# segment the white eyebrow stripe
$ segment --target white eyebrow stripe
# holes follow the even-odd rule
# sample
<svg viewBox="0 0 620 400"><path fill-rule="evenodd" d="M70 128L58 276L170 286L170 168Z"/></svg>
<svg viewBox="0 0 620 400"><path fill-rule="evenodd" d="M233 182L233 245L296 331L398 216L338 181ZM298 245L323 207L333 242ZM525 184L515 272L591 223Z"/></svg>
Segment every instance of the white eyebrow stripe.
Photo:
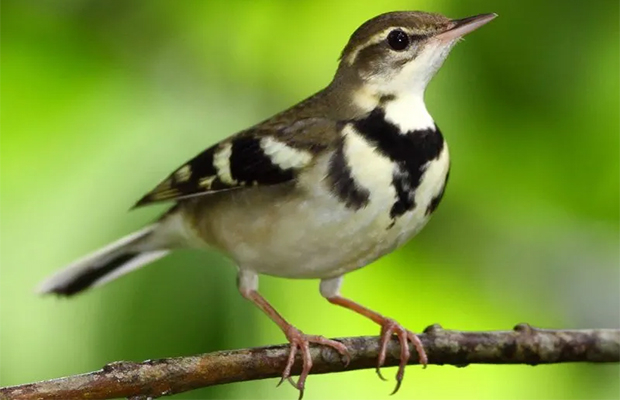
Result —
<svg viewBox="0 0 620 400"><path fill-rule="evenodd" d="M386 28L386 29L374 35L367 41L362 45L361 45L349 54L345 61L346 61L348 65L352 65L360 51L372 45L377 44L386 39L389 32L395 29L399 29L411 36L412 34L411 30L406 28L397 26Z"/></svg>

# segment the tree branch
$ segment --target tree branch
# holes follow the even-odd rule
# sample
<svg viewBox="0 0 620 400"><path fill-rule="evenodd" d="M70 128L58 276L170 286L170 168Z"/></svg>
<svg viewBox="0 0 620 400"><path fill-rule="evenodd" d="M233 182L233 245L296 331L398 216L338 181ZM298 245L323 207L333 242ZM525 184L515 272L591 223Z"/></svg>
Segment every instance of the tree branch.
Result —
<svg viewBox="0 0 620 400"><path fill-rule="evenodd" d="M275 346L218 352L194 356L145 361L140 363L121 361L108 364L98 371L46 381L9 387L0 388L0 400L23 400L46 399L52 400L83 399L93 400L126 397L137 399L154 398L219 384L268 378L279 377L285 364L288 353L288 345ZM570 362L620 362L620 329L582 330L545 330L533 328L526 324L519 324L511 331L467 332L444 330L438 325L429 326L420 337L426 349L430 364L464 366L474 363L487 364L527 364L531 365ZM351 357L350 365L345 369L339 354L331 348L312 347L313 373L329 373L375 367L378 350L378 337L353 337L338 339L348 347ZM389 346L385 366L397 365L399 352L397 340L393 340ZM413 351L410 365L419 363Z"/></svg>

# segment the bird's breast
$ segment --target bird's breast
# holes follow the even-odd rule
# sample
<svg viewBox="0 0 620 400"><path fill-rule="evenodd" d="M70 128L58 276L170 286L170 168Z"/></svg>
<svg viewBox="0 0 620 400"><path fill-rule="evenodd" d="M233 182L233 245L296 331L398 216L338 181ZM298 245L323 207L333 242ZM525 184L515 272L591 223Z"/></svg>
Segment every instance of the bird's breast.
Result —
<svg viewBox="0 0 620 400"><path fill-rule="evenodd" d="M385 252L390 251L404 243L424 226L442 198L449 172L449 151L441 133L435 124L426 128L403 131L397 124L386 119L385 114L381 109L376 109L365 118L345 127L342 132L343 140L340 149L335 152L332 161L342 157L344 162L332 162L332 168L329 175L337 177L331 179L332 191L360 215L373 215L379 225L386 228L376 236L382 245L378 246ZM350 202L351 198L363 199L366 201ZM344 163L345 169L339 166Z"/></svg>

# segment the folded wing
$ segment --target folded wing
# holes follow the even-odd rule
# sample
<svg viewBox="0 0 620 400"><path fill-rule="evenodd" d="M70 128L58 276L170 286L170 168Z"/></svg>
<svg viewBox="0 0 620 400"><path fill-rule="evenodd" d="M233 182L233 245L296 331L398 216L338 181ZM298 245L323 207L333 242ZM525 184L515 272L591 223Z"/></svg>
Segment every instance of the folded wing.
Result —
<svg viewBox="0 0 620 400"><path fill-rule="evenodd" d="M293 180L295 175L312 163L316 155L328 148L336 137L336 123L325 119L310 118L282 128L258 129L244 131L207 149L177 169L151 191L136 203L135 208L156 202L177 200L226 190L230 190L259 185L271 185L284 183Z"/></svg>

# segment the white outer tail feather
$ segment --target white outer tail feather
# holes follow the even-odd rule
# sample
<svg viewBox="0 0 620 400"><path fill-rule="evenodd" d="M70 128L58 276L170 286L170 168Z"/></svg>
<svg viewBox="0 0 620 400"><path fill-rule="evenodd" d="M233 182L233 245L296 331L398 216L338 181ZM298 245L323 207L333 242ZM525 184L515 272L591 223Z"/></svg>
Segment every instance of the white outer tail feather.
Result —
<svg viewBox="0 0 620 400"><path fill-rule="evenodd" d="M96 251L74 262L67 267L43 281L35 291L40 294L55 293L62 293L61 290L85 275L104 267L109 263L121 256L136 253L135 257L92 282L89 287L99 286L160 258L168 254L170 250L150 249L147 241L141 242L154 231L158 224L154 224L120 239L103 248Z"/></svg>
<svg viewBox="0 0 620 400"><path fill-rule="evenodd" d="M119 277L139 268L159 259L167 255L171 250L162 250L156 251L143 253L133 259L129 262L125 264L121 267L106 275L93 283L92 287L97 287L105 284Z"/></svg>

